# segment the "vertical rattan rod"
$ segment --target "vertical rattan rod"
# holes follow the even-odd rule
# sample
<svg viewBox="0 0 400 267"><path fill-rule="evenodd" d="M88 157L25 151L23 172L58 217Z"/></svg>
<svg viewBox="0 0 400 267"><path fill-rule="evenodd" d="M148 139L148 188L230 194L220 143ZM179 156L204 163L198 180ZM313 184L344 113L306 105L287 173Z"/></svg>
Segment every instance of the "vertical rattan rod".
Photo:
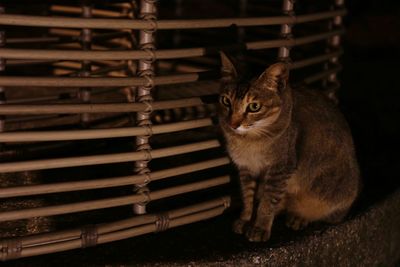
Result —
<svg viewBox="0 0 400 267"><path fill-rule="evenodd" d="M83 28L81 31L81 45L83 50L91 50L92 34L92 30L88 28ZM87 60L83 60L81 63L81 70L79 74L80 77L89 77L91 74L91 62ZM91 89L87 87L79 88L79 97L82 102L86 103L90 103L91 93ZM82 17L87 18L92 17L92 8L90 0L84 0L82 7ZM90 119L90 113L82 113L81 116L81 122L82 126L87 127L89 123Z"/></svg>
<svg viewBox="0 0 400 267"><path fill-rule="evenodd" d="M335 88L332 92L328 92L330 98L337 103L338 103L336 92L339 86L339 82L337 78L337 74L336 72L329 75L325 83L325 86ZM340 48L341 44L341 35L335 35L328 40L327 48L328 52L336 51ZM330 24L330 30L333 30L342 27L342 16L339 15L334 17ZM339 62L339 57L335 56L330 59L328 64L326 64L325 68L329 69L331 64L331 66L338 66ZM335 9L344 8L344 0L334 0L334 4L332 8Z"/></svg>
<svg viewBox="0 0 400 267"><path fill-rule="evenodd" d="M4 47L6 43L5 29L0 29L0 47ZM4 86L0 86L0 104L5 104L6 102L5 92L5 88ZM4 132L5 130L5 116L0 116L0 132ZM1 58L0 59L0 72L2 72L5 70L6 60L7 59ZM5 11L4 7L0 5L0 16L5 13ZM0 146L0 150L1 148L3 146Z"/></svg>
<svg viewBox="0 0 400 267"><path fill-rule="evenodd" d="M140 76L145 78L149 82L144 86L139 86L137 92L137 101L146 104L147 108L145 111L137 113L137 125L146 128L148 133L147 135L137 136L136 141L136 151L148 151L149 157L145 160L135 161L135 172L138 174L148 174L150 171L148 167L148 162L151 160L150 153L151 148L149 144L149 139L152 133L151 130L151 122L150 117L152 110L152 90L154 87L154 83L153 79L154 75L154 65L155 57L154 53L155 47L155 38L154 34L156 30L156 0L140 0L140 19L151 22L154 27L150 30L141 30L139 34L139 45L140 49L147 52L152 57L149 59L139 60L138 72ZM133 206L134 214L142 214L146 213L146 203L140 203ZM135 191L148 194L147 184L151 181L149 179L143 184L135 187Z"/></svg>
<svg viewBox="0 0 400 267"><path fill-rule="evenodd" d="M282 61L283 62L290 63L290 47L288 46L283 46L279 48L278 56L278 60ZM288 16L293 16L295 15L293 9L295 0L283 0L283 4L282 9L283 13ZM288 39L288 40L293 38L292 33L292 26L294 25L288 24L282 24L280 34L283 39Z"/></svg>

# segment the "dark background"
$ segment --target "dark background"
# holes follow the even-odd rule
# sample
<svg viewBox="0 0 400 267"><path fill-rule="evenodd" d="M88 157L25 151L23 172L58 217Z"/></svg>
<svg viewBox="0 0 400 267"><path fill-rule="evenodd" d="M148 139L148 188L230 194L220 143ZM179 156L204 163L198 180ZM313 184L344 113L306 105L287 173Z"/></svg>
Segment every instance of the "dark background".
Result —
<svg viewBox="0 0 400 267"><path fill-rule="evenodd" d="M347 33L345 39L345 53L342 61L344 68L341 76L342 86L340 93L342 110L347 117L352 128L365 183L364 191L365 201L374 201L399 187L400 181L397 170L400 164L399 155L400 143L399 139L400 129L399 120L400 104L398 99L400 86L399 81L400 68L399 64L400 46L400 6L398 1L379 1L375 0L363 1L355 0L348 3L349 14L346 18Z"/></svg>

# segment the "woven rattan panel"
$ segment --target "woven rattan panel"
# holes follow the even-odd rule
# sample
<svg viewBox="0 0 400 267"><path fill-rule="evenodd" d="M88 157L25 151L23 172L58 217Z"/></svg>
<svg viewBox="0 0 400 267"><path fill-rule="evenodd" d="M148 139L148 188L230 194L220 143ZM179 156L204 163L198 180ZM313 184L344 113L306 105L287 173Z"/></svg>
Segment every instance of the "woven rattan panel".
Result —
<svg viewBox="0 0 400 267"><path fill-rule="evenodd" d="M255 74L276 60L287 62L292 70L292 83L296 86L315 84L334 95L338 87L337 73L341 68L338 59L342 52L340 47L341 19L345 12L342 1L321 1L309 6L289 0L277 1L156 1L152 0L130 1L102 1L98 0L66 1L18 1L2 3L0 14L0 259L5 260L86 247L168 229L221 215L231 204L231 194L229 161L222 147L216 120L215 101L219 86L219 50L233 54ZM208 12L201 12L206 5Z"/></svg>

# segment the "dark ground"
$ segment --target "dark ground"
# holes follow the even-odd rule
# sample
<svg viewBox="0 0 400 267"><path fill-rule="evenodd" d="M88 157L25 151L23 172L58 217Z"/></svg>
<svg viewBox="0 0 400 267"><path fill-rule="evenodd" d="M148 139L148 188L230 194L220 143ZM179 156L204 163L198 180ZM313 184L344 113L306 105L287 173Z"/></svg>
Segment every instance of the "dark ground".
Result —
<svg viewBox="0 0 400 267"><path fill-rule="evenodd" d="M265 244L250 244L242 238L231 233L230 224L234 214L230 213L210 221L197 223L157 234L152 234L83 250L77 250L19 260L1 264L1 266L110 266L173 265L193 266L197 265L232 266L254 265L281 266L295 265L304 266L394 266L400 258L400 201L398 169L400 165L400 132L399 75L400 34L399 27L400 8L398 3L386 1L360 1L349 3L350 13L347 20L348 31L345 43L345 53L342 60L344 68L341 75L342 85L340 93L341 106L352 128L365 183L364 190L359 203L348 220L338 226L314 225L305 230L295 234L284 227L282 221L278 220L273 231L271 240Z"/></svg>

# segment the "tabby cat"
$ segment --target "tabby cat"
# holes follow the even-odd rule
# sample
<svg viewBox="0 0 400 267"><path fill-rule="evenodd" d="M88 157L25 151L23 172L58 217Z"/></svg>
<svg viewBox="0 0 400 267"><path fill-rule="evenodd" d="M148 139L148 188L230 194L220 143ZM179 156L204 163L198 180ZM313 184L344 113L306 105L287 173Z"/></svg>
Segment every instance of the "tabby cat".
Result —
<svg viewBox="0 0 400 267"><path fill-rule="evenodd" d="M288 83L288 66L283 63L277 63L270 66L256 79L246 82L241 79L232 62L225 54L221 52L222 72L220 102L220 124L226 140L227 150L232 160L239 170L243 207L240 217L233 224L234 232L245 235L249 241L259 242L269 240L274 219L279 212L287 212L287 226L297 230L314 221L323 221L331 223L338 223L345 217L357 196L360 188L360 176L351 134L346 121L334 103L319 90L304 89L292 90Z"/></svg>

